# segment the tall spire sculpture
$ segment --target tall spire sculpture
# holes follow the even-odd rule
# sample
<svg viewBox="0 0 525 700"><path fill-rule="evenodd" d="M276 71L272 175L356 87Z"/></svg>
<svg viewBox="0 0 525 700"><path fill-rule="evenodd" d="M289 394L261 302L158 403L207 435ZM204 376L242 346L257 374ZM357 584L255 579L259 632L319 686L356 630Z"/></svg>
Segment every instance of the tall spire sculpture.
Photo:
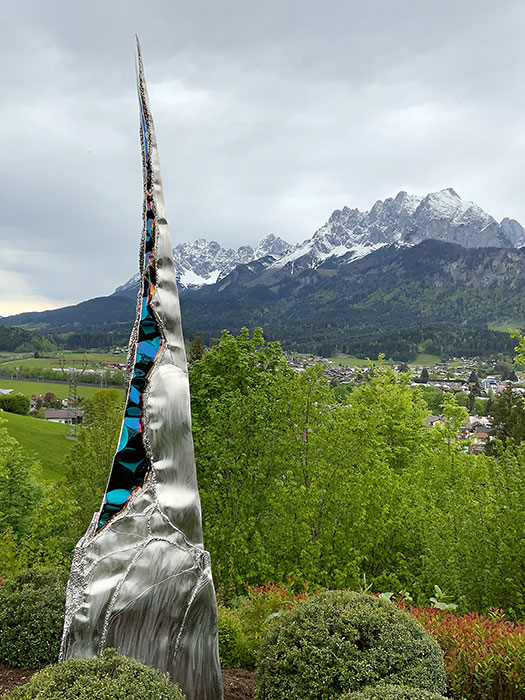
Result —
<svg viewBox="0 0 525 700"><path fill-rule="evenodd" d="M171 242L166 218L156 139L149 104L140 48L137 38L138 63L137 72L144 187L143 229L140 253L141 286L128 355L128 391L120 438L102 505L76 548L67 591L66 616L60 658L96 657L108 646L169 673L190 700L222 700L222 684L218 653L217 611L209 555L203 548L201 516L191 426L189 384Z"/></svg>

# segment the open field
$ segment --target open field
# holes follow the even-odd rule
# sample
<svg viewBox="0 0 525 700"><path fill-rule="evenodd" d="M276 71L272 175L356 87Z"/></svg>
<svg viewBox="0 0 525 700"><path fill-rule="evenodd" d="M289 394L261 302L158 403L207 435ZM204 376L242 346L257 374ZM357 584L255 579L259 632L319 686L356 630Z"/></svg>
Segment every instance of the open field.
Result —
<svg viewBox="0 0 525 700"><path fill-rule="evenodd" d="M0 363L8 362L16 360L21 361L27 358L32 358L32 353L19 353L3 351L0 351Z"/></svg>
<svg viewBox="0 0 525 700"><path fill-rule="evenodd" d="M408 363L408 364L418 366L424 366L428 367L440 362L442 358L438 357L440 356L423 353L421 353L416 356L415 360Z"/></svg>
<svg viewBox="0 0 525 700"><path fill-rule="evenodd" d="M88 368L98 368L100 362L117 362L122 363L126 362L127 358L126 354L96 353L65 353L61 356L33 358L35 357L30 357L19 359L11 359L10 354L4 353L8 357L4 360L0 354L0 363L5 367L26 367L32 369L49 369L53 367L60 367L61 360L68 366L82 367L84 358L85 357L88 363Z"/></svg>
<svg viewBox="0 0 525 700"><path fill-rule="evenodd" d="M65 435L69 427L63 424L54 423L28 416L23 416L4 412L1 417L7 419L7 429L10 435L18 441L26 453L34 454L42 466L42 476L44 481L56 481L63 475L65 458L74 443L66 439Z"/></svg>
<svg viewBox="0 0 525 700"><path fill-rule="evenodd" d="M506 322L494 323L490 323L488 326L490 330L502 332L509 333L514 330L521 327L522 324L517 322L508 321Z"/></svg>
<svg viewBox="0 0 525 700"><path fill-rule="evenodd" d="M19 392L24 394L29 397L33 395L43 395L48 392L54 393L58 398L62 399L68 397L68 384L63 382L14 380L5 378L0 378L0 389L12 389L15 393ZM100 386L94 385L84 386L78 385L78 396L84 398L90 398L95 392L100 390ZM119 388L118 390L123 400L124 398L124 390Z"/></svg>

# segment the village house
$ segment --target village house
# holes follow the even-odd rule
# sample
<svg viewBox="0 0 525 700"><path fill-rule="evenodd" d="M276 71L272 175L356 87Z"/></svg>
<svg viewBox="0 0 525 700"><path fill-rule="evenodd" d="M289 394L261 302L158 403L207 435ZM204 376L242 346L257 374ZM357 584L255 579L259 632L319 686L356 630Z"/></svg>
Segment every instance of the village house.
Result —
<svg viewBox="0 0 525 700"><path fill-rule="evenodd" d="M74 425L80 424L83 422L84 410L79 408L69 408L65 409L49 409L45 411L45 417L46 421Z"/></svg>

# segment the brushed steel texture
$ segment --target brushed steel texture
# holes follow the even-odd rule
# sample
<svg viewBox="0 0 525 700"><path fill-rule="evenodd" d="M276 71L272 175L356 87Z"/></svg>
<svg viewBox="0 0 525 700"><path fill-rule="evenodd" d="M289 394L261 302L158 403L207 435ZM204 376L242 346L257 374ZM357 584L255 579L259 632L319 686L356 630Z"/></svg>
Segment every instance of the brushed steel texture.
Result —
<svg viewBox="0 0 525 700"><path fill-rule="evenodd" d="M146 193L149 169L150 196L154 211L154 242L155 288L151 298L151 307L161 338L161 347L148 374L142 401L141 431L149 468L142 484L132 492L122 509L101 526L99 519L105 502L76 547L67 591L66 614L60 659L97 657L107 647L115 647L122 653L168 673L190 700L221 700L223 695L218 649L217 611L209 554L203 549L201 515L191 428L190 394L178 296L172 256L172 246L166 218L157 146L144 76L140 48L137 38L138 64L137 84L142 111L141 124L145 194L144 228L141 251L141 269L144 277L144 245L146 226ZM141 302L139 297L136 323L130 340L128 383L133 373L136 358Z"/></svg>

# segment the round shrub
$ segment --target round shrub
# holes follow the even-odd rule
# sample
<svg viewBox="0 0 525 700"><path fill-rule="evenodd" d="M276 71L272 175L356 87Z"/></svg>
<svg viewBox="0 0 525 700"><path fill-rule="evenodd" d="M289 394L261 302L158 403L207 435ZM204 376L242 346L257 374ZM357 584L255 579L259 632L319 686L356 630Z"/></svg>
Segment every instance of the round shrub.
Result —
<svg viewBox="0 0 525 700"><path fill-rule="evenodd" d="M0 661L17 667L36 668L57 661L63 628L65 605L65 591L68 573L62 569L48 568L34 568L26 571L4 581L0 589Z"/></svg>
<svg viewBox="0 0 525 700"><path fill-rule="evenodd" d="M162 675L158 670L144 665L138 661L119 656L115 650L106 650L100 659L82 659L72 658L61 664L49 666L33 676L28 683L4 695L3 700L114 700L119 697L128 700L185 700L182 691L170 681L168 675Z"/></svg>
<svg viewBox="0 0 525 700"><path fill-rule="evenodd" d="M246 668L249 661L249 656L246 638L243 631L242 625L235 612L219 605L218 610L218 621L219 653L221 666L228 668Z"/></svg>
<svg viewBox="0 0 525 700"><path fill-rule="evenodd" d="M382 683L412 686L443 694L446 689L445 673L442 652L437 644L410 614L400 610L393 603L362 593L329 590L295 606L270 624L258 655L256 671L257 680L256 691L258 700L329 700L347 692L355 691Z"/></svg>
<svg viewBox="0 0 525 700"><path fill-rule="evenodd" d="M406 686L400 686L388 684L365 688L363 691L351 692L340 696L338 700L447 700L444 696L427 690Z"/></svg>

